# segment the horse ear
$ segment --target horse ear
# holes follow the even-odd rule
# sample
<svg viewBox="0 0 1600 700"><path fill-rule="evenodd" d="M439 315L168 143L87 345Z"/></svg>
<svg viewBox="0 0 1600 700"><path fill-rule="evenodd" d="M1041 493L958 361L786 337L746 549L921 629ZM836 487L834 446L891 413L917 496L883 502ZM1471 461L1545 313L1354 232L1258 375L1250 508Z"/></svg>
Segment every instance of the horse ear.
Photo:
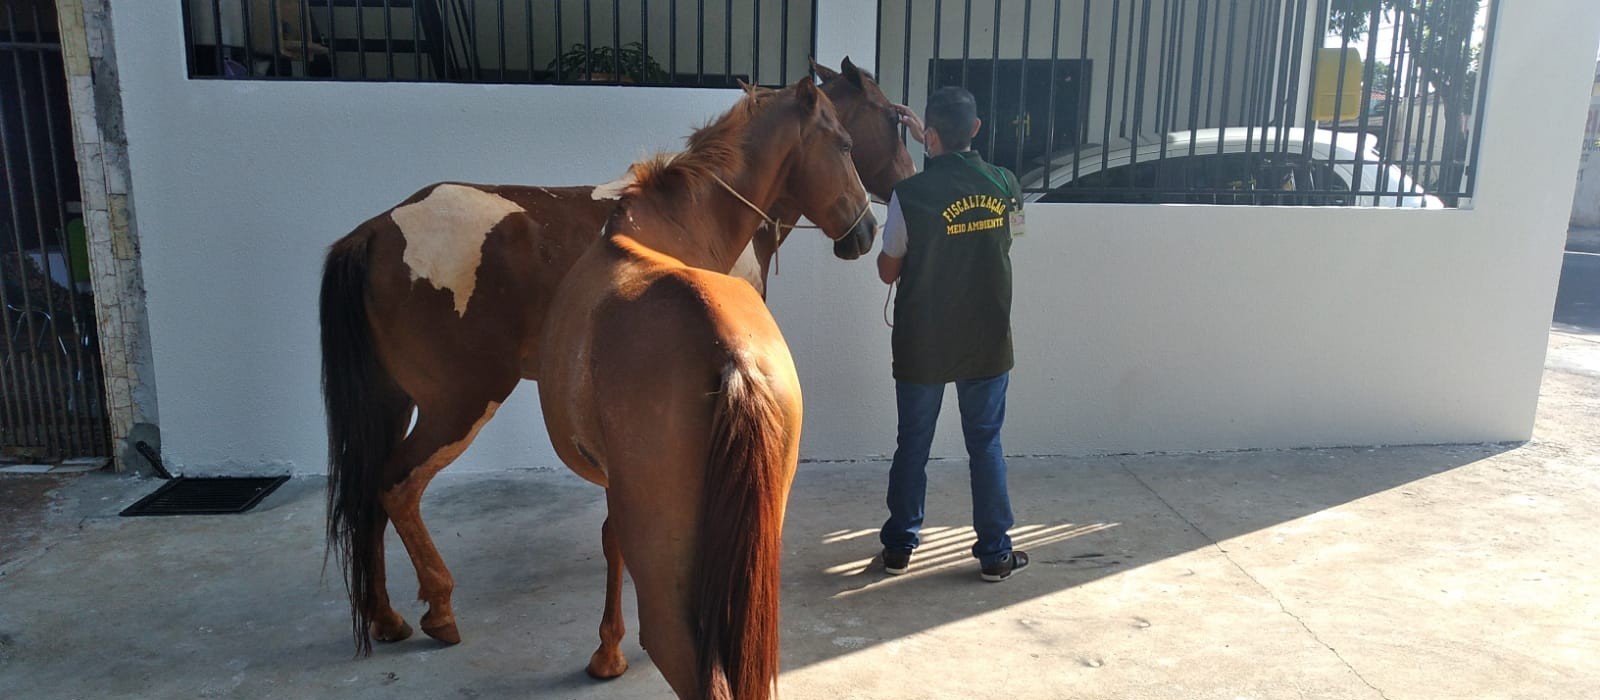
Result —
<svg viewBox="0 0 1600 700"><path fill-rule="evenodd" d="M736 78L737 85L744 91L747 96L752 96L755 94L756 90L755 86L747 83L741 79Z"/></svg>
<svg viewBox="0 0 1600 700"><path fill-rule="evenodd" d="M813 109L817 106L818 99L821 94L820 90L810 78L806 77L799 80L795 85L797 97L801 105L809 109Z"/></svg>
<svg viewBox="0 0 1600 700"><path fill-rule="evenodd" d="M832 69L820 64L815 61L814 57L809 58L813 76L825 83L839 78L840 74Z"/></svg>
<svg viewBox="0 0 1600 700"><path fill-rule="evenodd" d="M847 55L842 62L842 71L845 78L857 87L864 89L862 73L859 68L852 63Z"/></svg>

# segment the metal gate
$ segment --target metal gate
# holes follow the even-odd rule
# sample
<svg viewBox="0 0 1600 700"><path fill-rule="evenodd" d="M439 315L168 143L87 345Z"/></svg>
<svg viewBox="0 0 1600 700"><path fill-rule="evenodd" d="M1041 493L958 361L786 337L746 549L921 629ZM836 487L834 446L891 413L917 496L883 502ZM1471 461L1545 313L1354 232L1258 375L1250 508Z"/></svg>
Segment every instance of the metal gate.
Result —
<svg viewBox="0 0 1600 700"><path fill-rule="evenodd" d="M67 86L54 6L49 0L0 0L0 284L0 426L0 455L45 461L63 458L109 456L111 450L98 347Z"/></svg>

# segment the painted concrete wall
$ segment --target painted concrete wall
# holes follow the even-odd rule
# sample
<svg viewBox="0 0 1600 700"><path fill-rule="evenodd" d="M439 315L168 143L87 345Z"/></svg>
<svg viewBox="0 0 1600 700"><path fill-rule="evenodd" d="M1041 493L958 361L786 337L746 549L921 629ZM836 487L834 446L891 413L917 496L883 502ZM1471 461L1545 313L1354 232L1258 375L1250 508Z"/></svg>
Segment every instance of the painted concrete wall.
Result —
<svg viewBox="0 0 1600 700"><path fill-rule="evenodd" d="M1569 204L1567 187L1576 169L1600 7L1588 0L1552 0L1535 11L1511 4L1500 25L1491 82L1476 209L1444 212L1042 205L1030 209L1029 234L1015 246L1018 356L1005 439L1011 453L1079 453L1526 439L1530 435ZM114 11L167 456L188 471L324 470L315 306L321 256L327 243L428 182L444 179L555 184L605 181L645 150L669 145L736 99L732 92L594 87L258 83L185 80L177 3L122 3ZM862 458L892 452L894 418L883 288L868 261L838 263L815 233L802 232L783 252L771 304L797 357L807 402L804 454L810 458ZM531 385L522 387L463 458L460 470L553 465ZM824 61L872 56L874 30L850 0L825 0L819 12L819 54ZM961 453L953 403L948 404L936 453Z"/></svg>

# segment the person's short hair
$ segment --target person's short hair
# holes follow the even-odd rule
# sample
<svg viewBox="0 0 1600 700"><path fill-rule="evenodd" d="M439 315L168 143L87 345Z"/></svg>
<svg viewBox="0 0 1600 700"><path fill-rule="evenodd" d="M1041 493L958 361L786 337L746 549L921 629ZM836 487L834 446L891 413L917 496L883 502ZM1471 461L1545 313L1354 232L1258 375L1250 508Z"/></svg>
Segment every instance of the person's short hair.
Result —
<svg viewBox="0 0 1600 700"><path fill-rule="evenodd" d="M964 88L957 86L947 86L937 90L930 95L927 105L925 126L936 131L945 150L950 151L960 151L969 149L974 126L977 122L976 102L972 94Z"/></svg>

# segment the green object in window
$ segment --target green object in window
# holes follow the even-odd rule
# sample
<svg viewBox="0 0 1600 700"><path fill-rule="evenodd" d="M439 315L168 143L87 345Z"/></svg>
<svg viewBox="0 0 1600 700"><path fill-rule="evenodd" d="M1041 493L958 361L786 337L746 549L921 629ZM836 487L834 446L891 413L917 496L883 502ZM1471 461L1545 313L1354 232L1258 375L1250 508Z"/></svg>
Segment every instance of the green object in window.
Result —
<svg viewBox="0 0 1600 700"><path fill-rule="evenodd" d="M74 283L88 283L91 278L88 259L85 224L82 218L78 217L66 222L66 235L70 261L70 270L71 278Z"/></svg>

